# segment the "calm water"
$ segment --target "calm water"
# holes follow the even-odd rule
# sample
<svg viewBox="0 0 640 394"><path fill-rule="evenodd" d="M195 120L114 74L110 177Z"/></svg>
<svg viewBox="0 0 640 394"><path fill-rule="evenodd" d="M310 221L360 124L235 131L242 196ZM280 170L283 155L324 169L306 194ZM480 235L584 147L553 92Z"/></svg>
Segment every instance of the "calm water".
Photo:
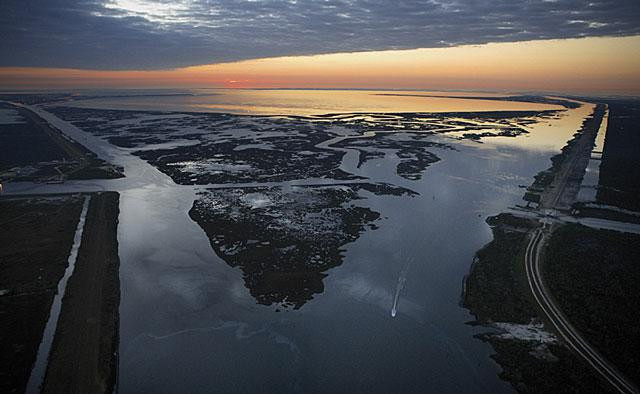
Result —
<svg viewBox="0 0 640 394"><path fill-rule="evenodd" d="M375 112L437 112L519 110L540 110L561 108L554 105L441 97L435 96L491 96L500 97L501 95L489 93L477 93L402 91L318 90L261 90L239 89L203 89L181 92L182 96L172 95L167 91L165 96L151 95L143 95L150 92L140 92L141 95L125 97L106 97L82 100L64 104L78 107L112 109L221 112L241 114L286 115L313 115L330 113ZM117 92L112 95L133 93Z"/></svg>
<svg viewBox="0 0 640 394"><path fill-rule="evenodd" d="M499 367L491 360L492 348L472 336L484 330L465 324L474 318L459 305L463 279L477 250L492 239L486 218L522 201L523 190L517 185L528 185L578 128L591 107L585 106L531 126L531 134L522 137L485 139L483 143L459 141L445 136L434 136L434 141L452 144L456 150L430 149L442 160L428 168L419 182L397 177L394 156L371 160L358 169L356 156L346 154L341 167L377 182L389 182L421 193L415 198L370 195L356 203L381 213L379 229L364 232L361 237L346 246L344 264L327 272L324 291L299 309L275 312L274 308L258 305L246 288L240 271L231 267L215 255L204 232L187 214L196 196L197 187L176 185L171 179L135 156L49 116L52 121L106 158L124 166L128 177L120 180L77 182L54 186L66 190L109 189L121 192L119 234L121 277L119 388L120 393L231 392L429 392L448 393L471 392L511 392L510 386L498 378ZM330 112L365 112L373 107L359 108L340 102L338 92L282 92L283 96L265 106L262 90L254 98L246 91L224 93L224 101L244 100L240 108L279 108L283 114L309 104L305 113L316 113L322 105ZM111 108L168 109L223 105L218 96L190 98L117 98L77 102ZM455 110L456 105L470 109L540 109L537 104L454 100L437 107L441 99L414 97L404 110ZM372 96L370 106L397 106L382 96ZM38 186L16 185L12 191L34 192ZM390 313L397 300L395 317ZM296 102L302 95L310 101Z"/></svg>

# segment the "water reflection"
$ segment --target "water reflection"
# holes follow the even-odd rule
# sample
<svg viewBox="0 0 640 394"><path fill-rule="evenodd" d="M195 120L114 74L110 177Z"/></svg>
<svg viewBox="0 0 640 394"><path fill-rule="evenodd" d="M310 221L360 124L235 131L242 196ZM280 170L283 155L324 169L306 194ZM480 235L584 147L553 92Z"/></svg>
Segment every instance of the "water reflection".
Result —
<svg viewBox="0 0 640 394"><path fill-rule="evenodd" d="M442 140L470 140L476 142L507 136L511 139L528 132L527 128L538 123L556 120L557 111L372 114L351 114L271 117L216 114L166 114L154 112L130 112L62 107L53 107L53 111L59 116L130 151L158 168L180 185L202 185L189 214L206 233L214 251L227 265L241 269L245 285L258 303L298 309L324 290L324 282L329 270L342 264L344 250L368 229L373 229L383 207L371 206L376 199L363 197L363 192L375 196L418 196L411 189L440 158L436 151L457 149ZM394 317L407 274L396 283L392 299ZM491 150L494 159L503 152Z"/></svg>
<svg viewBox="0 0 640 394"><path fill-rule="evenodd" d="M565 111L560 111L544 117L535 117L536 121L524 126L528 132L523 138L514 139L499 137L492 139L493 143L515 146L524 146L528 149L544 152L556 153L560 151L571 135L579 130L584 119L594 111L595 104L583 102L577 102L581 104L578 108Z"/></svg>
<svg viewBox="0 0 640 394"><path fill-rule="evenodd" d="M467 131L483 135L460 141L456 121L423 114L420 124L437 123L415 130L412 119L361 115L360 120L295 120L314 124L305 128L289 119L208 115L86 111L59 113L103 138L91 138L97 151L102 150L125 168L128 178L111 182L100 182L100 186L121 191L121 212L119 230L122 293L119 392L441 392L511 392L510 386L498 378L490 347L472 337L478 330L465 324L472 317L459 306L461 278L468 272L474 253L492 237L484 219L520 202L523 192L517 185L530 183L532 176L548 165L549 153L532 147L532 138L498 136L501 128L512 127L495 119L455 115L468 121L487 122L481 129L470 123ZM325 162L364 179L339 180L326 178L274 180L282 170L301 166L299 162L270 167L268 161L250 163L272 180L238 186L228 173L218 186L196 181L220 170L207 155L218 155L225 162L232 162L250 148L258 158L262 150L278 150L292 158L308 150L315 162ZM191 161L208 171L191 180L190 166L179 166L174 179L157 170L161 165ZM162 155L155 168L131 153L146 150L150 144L162 144ZM441 159L427 168L414 166L419 154ZM317 236L325 247L296 250L289 246L311 244ZM557 128L557 139L568 140L575 130ZM105 140L118 134L123 148L114 147ZM379 184L393 185L400 191L375 191ZM286 151L288 141L295 141L296 155ZM410 172L398 166L402 161L412 163ZM275 309L287 303L286 313L274 313ZM499 109L505 109L505 102L491 102ZM403 277L407 279L398 293L398 284ZM521 128L525 123L509 119ZM325 141L333 139L333 151ZM234 209L218 209L226 203ZM397 315L390 318L395 303ZM482 136L491 129L493 137ZM406 269L409 257L415 261ZM186 145L203 147L189 150Z"/></svg>
<svg viewBox="0 0 640 394"><path fill-rule="evenodd" d="M452 93L442 92L420 92L420 96L413 91L406 92L396 91L394 96L388 95L390 91L340 90L282 90L217 89L205 91L194 91L193 95L175 96L132 96L104 97L70 102L64 104L87 108L145 110L220 112L241 114L282 115L313 115L331 113L348 113L352 112L373 113L485 111L552 110L562 109L562 106L536 103L443 97ZM491 96L500 96L482 93L474 93L474 95Z"/></svg>

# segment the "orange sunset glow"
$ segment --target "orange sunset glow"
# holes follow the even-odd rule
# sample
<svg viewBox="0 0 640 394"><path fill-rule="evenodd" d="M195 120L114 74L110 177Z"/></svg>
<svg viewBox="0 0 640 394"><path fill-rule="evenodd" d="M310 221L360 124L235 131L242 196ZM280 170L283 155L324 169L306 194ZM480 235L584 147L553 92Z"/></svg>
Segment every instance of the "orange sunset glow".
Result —
<svg viewBox="0 0 640 394"><path fill-rule="evenodd" d="M640 35L620 38L607 37L555 40L541 40L512 43L495 43L444 48L328 54L324 55L267 58L164 70L142 71L111 71L51 68L0 67L0 87L5 89L20 88L36 89L69 87L82 88L114 87L125 88L182 87L289 88L357 88L503 90L559 91L634 94L640 93Z"/></svg>

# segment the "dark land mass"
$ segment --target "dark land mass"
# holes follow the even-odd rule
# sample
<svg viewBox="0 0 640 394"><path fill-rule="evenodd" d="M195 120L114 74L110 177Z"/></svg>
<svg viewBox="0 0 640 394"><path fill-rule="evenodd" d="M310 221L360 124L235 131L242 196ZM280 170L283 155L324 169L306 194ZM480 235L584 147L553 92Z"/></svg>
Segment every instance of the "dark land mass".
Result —
<svg viewBox="0 0 640 394"><path fill-rule="evenodd" d="M68 282L57 327L52 346L43 386L43 393L112 393L116 380L119 320L118 312L120 295L117 230L119 207L119 194L114 192L92 194L74 272Z"/></svg>
<svg viewBox="0 0 640 394"><path fill-rule="evenodd" d="M575 216L580 217L598 218L623 222L640 224L640 215L636 214L632 211L619 211L606 206L595 205L591 203L579 202L574 204L575 212Z"/></svg>
<svg viewBox="0 0 640 394"><path fill-rule="evenodd" d="M527 232L539 225L536 221L529 221L507 214L487 218L487 222L491 227L494 239L477 253L470 273L466 280L464 305L474 313L480 323L488 323L499 321L527 324L536 314L535 308L528 298L528 293L524 291L526 282L521 282L523 272L517 263L523 255L521 251L528 240ZM514 284L523 284L515 287Z"/></svg>
<svg viewBox="0 0 640 394"><path fill-rule="evenodd" d="M467 112L417 113L367 113L333 114L298 117L289 116L289 118L344 127L363 133L369 131L393 131L409 133L414 132L414 136L421 138L430 134L446 134L450 132L455 132L461 134L456 138L462 140L466 139L478 142L487 137L506 136L515 137L529 132L523 127L537 122L536 118L545 118L557 116L559 111L501 111Z"/></svg>
<svg viewBox="0 0 640 394"><path fill-rule="evenodd" d="M640 100L632 100L605 100L609 107L609 115L607 131L600 170L599 185L596 198L599 203L623 208L640 212Z"/></svg>
<svg viewBox="0 0 640 394"><path fill-rule="evenodd" d="M238 139L233 141L163 150L147 151L135 153L168 175L178 184L213 184L228 183L273 182L312 178L322 178L342 180L365 179L342 171L339 167L344 153L316 148L313 140L300 139L298 145L294 138L277 140L288 145L283 149L274 148L270 149L251 148L236 150L239 145L252 143L250 139L246 140ZM188 167L195 161L195 168ZM304 145L300 150L295 146ZM269 141L275 145L276 141ZM199 167L198 162L203 163Z"/></svg>
<svg viewBox="0 0 640 394"><path fill-rule="evenodd" d="M523 96L511 96L504 98L504 101L514 101L527 102L547 104L558 105L562 106L566 108L573 109L580 107L581 104L572 101L566 100L559 98L545 97L541 96L521 95Z"/></svg>
<svg viewBox="0 0 640 394"><path fill-rule="evenodd" d="M353 148L360 152L360 166L372 159L383 157L385 148L401 159L397 171L398 175L411 180L419 180L426 167L440 159L428 148L443 145L423 140L430 135L457 132L460 139L480 140L491 136L515 136L527 133L525 126L537 122L536 118L556 115L557 111L503 111L460 113L347 114L335 114L311 116L255 116L209 113L173 113L146 111L125 111L101 110L66 107L49 107L49 111L83 129L101 137L118 146L132 149L134 153L170 176L176 183L205 185L211 184L284 181L308 178L321 178L341 180L357 180L362 178L345 172L339 168L345 152L331 147ZM347 129L354 135L362 135L362 139L344 141L328 147L319 144L341 136L335 128ZM157 149L148 149L151 144L165 144ZM364 133L383 131L372 138ZM403 141L391 134L405 134Z"/></svg>
<svg viewBox="0 0 640 394"><path fill-rule="evenodd" d="M278 187L211 189L200 194L189 214L205 231L216 254L231 266L240 268L244 275L245 285L258 303L266 305L276 304L281 307L300 308L315 295L324 291L323 280L328 270L342 264L344 246L356 240L364 230L377 228L374 222L380 218L380 214L368 208L358 206L355 202L364 198L359 193L364 190L370 193L401 196L412 196L414 192L388 185L352 184L308 187L294 187L288 190Z"/></svg>
<svg viewBox="0 0 640 394"><path fill-rule="evenodd" d="M482 127L476 124L467 122L469 120L478 121L482 120L491 121L523 120L528 118L553 116L557 114L558 110L528 111L514 111L506 110L504 111L447 112L411 112L389 113L344 113L301 116L282 116L282 118L310 121L319 121L325 123L333 123L337 125L343 125L357 127L365 126L370 127L382 126L393 127L406 131L427 131L440 128L438 125L434 125L429 122L434 120L459 119L448 124ZM530 118L526 123L535 123Z"/></svg>
<svg viewBox="0 0 640 394"><path fill-rule="evenodd" d="M0 124L0 180L9 181L45 181L71 179L106 179L123 177L122 169L114 166L97 157L94 153L75 141L69 138L30 110L4 103L0 103L0 109L10 110L17 114L20 123Z"/></svg>
<svg viewBox="0 0 640 394"><path fill-rule="evenodd" d="M5 124L0 124L0 172L16 166L24 166L36 164L42 162L51 162L55 161L60 163L64 160L70 161L71 157L64 152L47 134L42 132L35 122L30 118L23 116L24 112L17 107L2 103L0 103L0 109L5 110L13 110L22 117L21 123Z"/></svg>
<svg viewBox="0 0 640 394"><path fill-rule="evenodd" d="M396 173L403 178L411 180L420 180L423 172L432 164L437 162L441 159L427 149L435 147L447 149L453 149L447 145L433 142L419 138L414 133L413 137L398 139L398 134L381 133L369 138L353 139L348 139L332 145L339 148L359 150L359 159L358 168L370 160L385 157L385 150L394 152L395 156L401 159L396 169Z"/></svg>
<svg viewBox="0 0 640 394"><path fill-rule="evenodd" d="M161 149L137 151L133 153L158 168L179 184L203 184L266 182L273 182L309 178L322 178L344 180L353 180L362 178L343 172L339 167L343 153L314 147L319 143L336 136L328 132L324 126L299 121L294 122L280 118L237 116L222 114L199 114L114 111L94 111L103 121L94 120L89 123L85 121L87 111L74 108L51 108L52 112L87 131L106 137L111 143L124 147L134 147L148 144L168 142L176 140L194 140L197 144ZM135 119L138 115L146 118L127 128L112 123L117 119ZM243 136L237 133L239 128L246 128L250 131Z"/></svg>
<svg viewBox="0 0 640 394"><path fill-rule="evenodd" d="M0 199L0 282L0 338L0 391L4 393L19 393L24 392L34 363L58 284L68 264L68 259L82 207L82 198L68 195L55 197Z"/></svg>
<svg viewBox="0 0 640 394"><path fill-rule="evenodd" d="M633 381L640 382L640 308L640 291L637 286L640 281L640 235L604 230L597 230L575 224L567 224L556 229L552 234L545 252L543 271L546 283L563 312L581 334L611 362Z"/></svg>
<svg viewBox="0 0 640 394"><path fill-rule="evenodd" d="M489 331L478 336L490 343L496 352L493 357L503 369L499 377L511 383L516 390L523 393L608 392L608 387L595 376L588 365L576 356L560 342L556 341L549 343L505 337L494 323L501 322L524 324L543 322L529 293L524 265L524 256L530 230L539 224L535 221L521 219L505 213L487 220L493 231L494 239L478 252L470 273L465 280L465 290L463 296L463 304L476 318L475 324L486 326Z"/></svg>

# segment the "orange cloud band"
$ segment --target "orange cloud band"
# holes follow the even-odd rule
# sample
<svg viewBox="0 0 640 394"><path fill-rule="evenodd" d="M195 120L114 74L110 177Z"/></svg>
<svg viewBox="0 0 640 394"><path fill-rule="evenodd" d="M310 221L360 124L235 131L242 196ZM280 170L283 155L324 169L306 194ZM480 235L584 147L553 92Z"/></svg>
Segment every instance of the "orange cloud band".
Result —
<svg viewBox="0 0 640 394"><path fill-rule="evenodd" d="M512 43L497 43L444 48L331 54L326 55L270 58L155 71L108 71L46 68L0 68L0 87L4 89L87 88L116 87L120 88L189 87L376 88L511 90L527 90L633 94L640 94L640 36L555 40L542 40Z"/></svg>

